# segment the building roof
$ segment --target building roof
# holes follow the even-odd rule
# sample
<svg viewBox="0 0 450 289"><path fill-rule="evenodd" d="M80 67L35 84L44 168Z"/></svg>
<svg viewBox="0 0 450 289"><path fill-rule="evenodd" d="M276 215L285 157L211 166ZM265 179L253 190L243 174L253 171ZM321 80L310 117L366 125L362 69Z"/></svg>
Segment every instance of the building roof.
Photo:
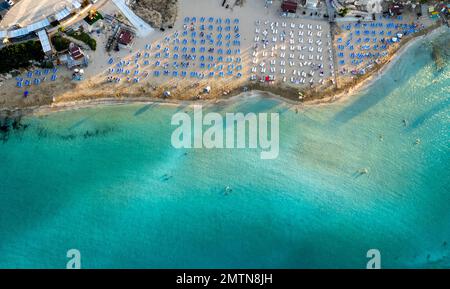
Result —
<svg viewBox="0 0 450 289"><path fill-rule="evenodd" d="M64 9L58 12L57 12L55 16L56 20L60 21L70 15L71 11L70 13L69 9L65 8Z"/></svg>
<svg viewBox="0 0 450 289"><path fill-rule="evenodd" d="M128 30L122 29L119 33L118 41L119 43L124 45L128 45L133 42L134 38L134 34L130 31Z"/></svg>
<svg viewBox="0 0 450 289"><path fill-rule="evenodd" d="M73 8L75 9L79 9L81 7L81 3L77 0L73 0L72 3Z"/></svg>
<svg viewBox="0 0 450 289"><path fill-rule="evenodd" d="M81 48L76 45L71 45L69 48L69 52L73 59L74 58L76 60L80 59L84 57L84 55L81 49Z"/></svg>
<svg viewBox="0 0 450 289"><path fill-rule="evenodd" d="M52 50L48 36L45 30L41 30L37 32L37 34L39 38L41 45L43 49L44 53L51 52Z"/></svg>
<svg viewBox="0 0 450 289"><path fill-rule="evenodd" d="M281 8L283 11L284 12L290 12L295 13L297 9L299 3L287 0L282 2Z"/></svg>
<svg viewBox="0 0 450 289"><path fill-rule="evenodd" d="M7 37L7 31L5 30L0 30L0 39L3 38Z"/></svg>
<svg viewBox="0 0 450 289"><path fill-rule="evenodd" d="M44 28L48 26L50 26L50 21L49 23L48 19L45 19L38 22L28 25L27 28L28 32L33 32Z"/></svg>
<svg viewBox="0 0 450 289"><path fill-rule="evenodd" d="M27 28L26 27L24 28L16 29L8 32L9 39L10 38L16 38L25 36L29 34L29 32Z"/></svg>

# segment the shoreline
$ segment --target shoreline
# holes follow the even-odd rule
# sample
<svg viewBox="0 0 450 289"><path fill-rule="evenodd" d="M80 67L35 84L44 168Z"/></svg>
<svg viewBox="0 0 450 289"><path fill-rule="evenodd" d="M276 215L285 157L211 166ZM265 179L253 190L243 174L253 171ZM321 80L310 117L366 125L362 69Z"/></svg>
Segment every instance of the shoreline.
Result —
<svg viewBox="0 0 450 289"><path fill-rule="evenodd" d="M230 90L228 94L214 99L202 99L198 100L184 99L166 99L146 96L138 97L133 96L129 97L124 96L118 97L103 97L90 99L67 101L59 101L51 104L22 107L0 108L0 116L19 115L44 115L56 112L71 110L75 110L100 106L135 104L145 104L178 105L182 104L189 105L213 105L218 103L231 102L239 98L247 98L257 93L260 97L267 98L277 99L293 107L307 107L331 104L346 101L370 87L386 73L410 47L422 40L445 32L448 28L444 25L438 23L422 34L406 39L396 51L381 65L368 73L364 78L358 79L348 87L340 88L329 96L303 101L297 100L289 94L294 92L294 88L278 86L264 86L257 84L252 85L248 81L242 85ZM255 86L247 91L243 91L243 87Z"/></svg>

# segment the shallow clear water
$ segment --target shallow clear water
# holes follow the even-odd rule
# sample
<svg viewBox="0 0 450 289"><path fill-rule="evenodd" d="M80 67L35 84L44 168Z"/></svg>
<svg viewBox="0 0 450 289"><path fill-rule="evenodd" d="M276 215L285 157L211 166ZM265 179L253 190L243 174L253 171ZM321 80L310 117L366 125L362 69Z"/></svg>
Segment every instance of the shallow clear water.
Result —
<svg viewBox="0 0 450 289"><path fill-rule="evenodd" d="M280 156L274 160L260 160L260 150L178 150L171 147L170 139L173 129L170 120L174 112L185 110L191 112L193 108L138 104L96 108L54 113L44 117L29 117L23 120L28 127L10 133L0 147L0 267L43 268L65 268L67 249L80 249L83 268L134 268L225 267L248 268L366 268L366 251L372 248L380 249L382 267L450 267L450 208L450 68L436 72L429 43L422 41L409 50L384 77L362 94L343 103L304 109L297 114L280 101L254 97L208 109L221 112L280 112ZM444 45L450 43L448 33L440 39ZM227 184L234 190L228 195L222 194ZM370 172L362 176L357 172L366 167Z"/></svg>

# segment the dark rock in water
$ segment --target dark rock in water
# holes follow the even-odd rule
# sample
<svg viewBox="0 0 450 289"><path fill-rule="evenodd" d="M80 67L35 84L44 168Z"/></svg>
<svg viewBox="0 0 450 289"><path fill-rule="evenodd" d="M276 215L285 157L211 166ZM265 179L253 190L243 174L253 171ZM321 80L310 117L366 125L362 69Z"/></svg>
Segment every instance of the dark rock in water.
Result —
<svg viewBox="0 0 450 289"><path fill-rule="evenodd" d="M435 42L434 42L432 46L432 57L435 63L437 72L438 71L442 71L445 68L446 64L444 52L442 46Z"/></svg>
<svg viewBox="0 0 450 289"><path fill-rule="evenodd" d="M23 124L21 120L21 115L22 114L13 112L8 112L1 115L0 116L0 139L3 143L4 142L8 141L10 134L12 131L19 132L24 130L29 126L24 124Z"/></svg>

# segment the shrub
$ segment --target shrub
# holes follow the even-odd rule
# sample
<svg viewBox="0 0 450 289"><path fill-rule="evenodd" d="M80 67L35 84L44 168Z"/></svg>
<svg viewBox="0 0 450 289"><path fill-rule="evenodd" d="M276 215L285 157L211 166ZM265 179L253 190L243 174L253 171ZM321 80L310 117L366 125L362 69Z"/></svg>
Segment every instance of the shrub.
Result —
<svg viewBox="0 0 450 289"><path fill-rule="evenodd" d="M25 68L29 66L31 60L39 61L43 60L45 55L42 49L40 42L36 41L28 41L28 42L11 45L6 46L0 50L0 73L8 72L14 69Z"/></svg>
<svg viewBox="0 0 450 289"><path fill-rule="evenodd" d="M54 47L57 51L63 51L68 49L71 42L70 41L70 40L59 35L56 35L52 37L51 41Z"/></svg>

